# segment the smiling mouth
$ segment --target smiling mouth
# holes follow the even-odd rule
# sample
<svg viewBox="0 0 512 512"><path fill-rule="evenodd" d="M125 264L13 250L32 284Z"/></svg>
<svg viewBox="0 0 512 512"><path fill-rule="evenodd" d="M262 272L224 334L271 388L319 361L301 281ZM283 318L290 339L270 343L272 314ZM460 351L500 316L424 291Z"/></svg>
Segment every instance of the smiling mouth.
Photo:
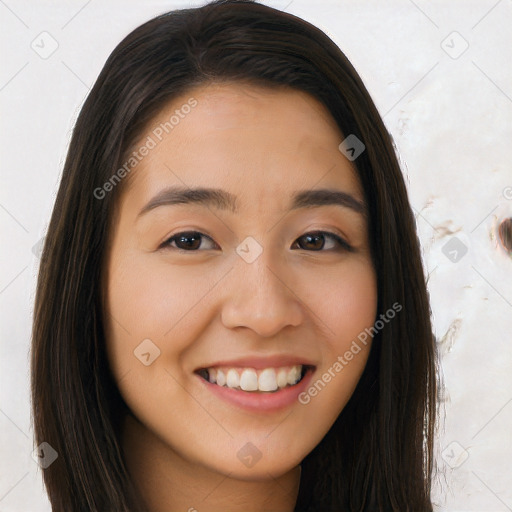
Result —
<svg viewBox="0 0 512 512"><path fill-rule="evenodd" d="M195 371L198 375L208 382L215 385L245 392L256 393L275 393L283 389L294 386L300 382L309 371L313 371L315 367L308 365L295 365L273 368L266 368L259 370L252 368L231 367L205 368Z"/></svg>

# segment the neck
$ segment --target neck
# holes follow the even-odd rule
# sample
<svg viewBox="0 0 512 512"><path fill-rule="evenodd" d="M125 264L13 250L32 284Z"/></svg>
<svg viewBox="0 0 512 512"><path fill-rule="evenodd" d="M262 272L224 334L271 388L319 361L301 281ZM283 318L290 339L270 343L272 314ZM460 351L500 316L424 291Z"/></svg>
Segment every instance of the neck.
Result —
<svg viewBox="0 0 512 512"><path fill-rule="evenodd" d="M136 488L148 512L231 512L293 512L295 506L299 488L301 468L297 466L285 474L278 477L270 475L268 479L256 481L236 479L230 474L223 474L183 458L129 413L124 420L121 434L124 455L128 470Z"/></svg>

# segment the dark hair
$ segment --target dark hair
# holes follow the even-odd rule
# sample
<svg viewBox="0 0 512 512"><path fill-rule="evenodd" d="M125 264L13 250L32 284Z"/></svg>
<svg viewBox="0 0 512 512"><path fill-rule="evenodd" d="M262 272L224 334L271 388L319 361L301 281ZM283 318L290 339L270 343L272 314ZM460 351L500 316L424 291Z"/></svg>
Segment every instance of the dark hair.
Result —
<svg viewBox="0 0 512 512"><path fill-rule="evenodd" d="M367 202L371 254L377 277L378 295L377 318L398 302L404 310L375 335L368 360L355 392L323 440L304 458L296 511L330 512L383 510L424 512L432 510L430 492L436 412L436 355L429 302L414 219L392 140L359 76L340 49L321 30L295 16L251 1L219 0L198 8L178 10L157 17L133 30L112 52L83 106L74 129L42 255L35 302L32 348L32 409L36 445L46 441L59 453L57 460L42 473L53 511L131 511L140 510L119 443L120 417L127 410L109 369L105 347L102 284L111 224L123 182L101 200L92 193L108 181L125 160L129 149L146 125L169 101L203 83L236 81L268 87L290 87L310 94L327 107L345 137L353 133L367 148L354 162Z"/></svg>

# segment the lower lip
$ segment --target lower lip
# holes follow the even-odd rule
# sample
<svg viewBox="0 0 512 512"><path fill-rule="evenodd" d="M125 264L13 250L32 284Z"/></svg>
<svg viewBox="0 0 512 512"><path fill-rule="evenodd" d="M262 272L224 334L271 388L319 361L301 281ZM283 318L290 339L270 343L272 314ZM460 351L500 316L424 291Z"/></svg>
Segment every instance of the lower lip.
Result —
<svg viewBox="0 0 512 512"><path fill-rule="evenodd" d="M206 388L223 400L240 408L254 412L274 412L285 408L298 401L298 397L308 386L312 378L314 369L310 367L307 371L302 380L295 385L287 387L275 392L247 392L240 390L230 388L211 383L198 375L197 376Z"/></svg>

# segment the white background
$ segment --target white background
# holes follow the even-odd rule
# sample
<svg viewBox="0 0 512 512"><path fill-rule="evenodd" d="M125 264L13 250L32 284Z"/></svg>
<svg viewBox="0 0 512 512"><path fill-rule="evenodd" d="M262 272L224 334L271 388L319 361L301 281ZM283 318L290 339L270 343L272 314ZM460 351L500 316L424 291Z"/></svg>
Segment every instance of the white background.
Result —
<svg viewBox="0 0 512 512"><path fill-rule="evenodd" d="M302 17L323 29L344 51L362 77L398 147L422 245L436 335L439 340L445 387L441 394L443 417L439 428L435 493L436 511L512 512L512 259L496 240L498 223L512 213L512 0L446 1L437 0L347 1L276 0L267 4ZM176 8L200 5L204 2L72 0L67 2L0 0L2 59L0 68L1 154L0 222L2 237L0 268L1 346L0 351L0 512L50 511L38 466L31 457L33 446L29 397L29 356L31 323L38 259L37 243L44 235L54 201L73 123L84 99L111 51L129 31L155 15ZM55 52L44 60L32 47L51 49L52 38L59 44ZM460 246L449 260L449 241ZM461 258L461 243L469 250Z"/></svg>

